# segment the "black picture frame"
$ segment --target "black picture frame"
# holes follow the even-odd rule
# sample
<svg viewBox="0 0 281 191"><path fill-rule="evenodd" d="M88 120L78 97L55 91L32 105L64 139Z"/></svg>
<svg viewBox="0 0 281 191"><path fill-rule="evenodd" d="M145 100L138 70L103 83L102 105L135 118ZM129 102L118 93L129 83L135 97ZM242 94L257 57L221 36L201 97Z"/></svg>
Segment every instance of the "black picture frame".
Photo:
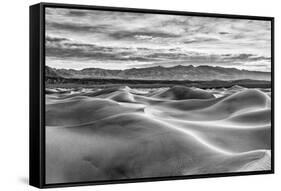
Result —
<svg viewBox="0 0 281 191"><path fill-rule="evenodd" d="M159 181L185 179L220 177L236 176L270 174L274 173L274 93L274 18L272 17L241 15L222 14L210 13L203 13L179 11L157 10L114 7L93 6L69 4L45 3L40 3L35 5L30 6L30 86L30 130L29 165L29 181L30 185L40 188L47 188L73 186L95 185L104 184L129 183L138 182ZM45 71L45 7L80 9L95 10L128 12L149 13L175 15L180 15L206 17L226 18L271 21L271 88L272 92L271 97L271 164L271 170L244 172L221 173L211 174L192 175L172 177L159 177L135 179L101 181L79 182L48 184L45 183L45 119L45 85L44 81Z"/></svg>

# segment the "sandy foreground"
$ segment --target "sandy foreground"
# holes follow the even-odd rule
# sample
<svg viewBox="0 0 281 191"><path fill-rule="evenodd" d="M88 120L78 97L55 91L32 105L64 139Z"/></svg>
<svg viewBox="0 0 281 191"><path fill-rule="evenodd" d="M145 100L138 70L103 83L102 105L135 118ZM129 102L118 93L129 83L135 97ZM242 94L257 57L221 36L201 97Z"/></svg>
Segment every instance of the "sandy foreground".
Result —
<svg viewBox="0 0 281 191"><path fill-rule="evenodd" d="M69 91L57 89L48 89L46 96L46 183L57 183L87 181L110 180L136 178L189 175L200 174L268 170L271 168L271 106L270 90L249 89L237 86L228 89L206 90L176 86L171 88L147 90L134 89L123 87L98 90L76 91Z"/></svg>

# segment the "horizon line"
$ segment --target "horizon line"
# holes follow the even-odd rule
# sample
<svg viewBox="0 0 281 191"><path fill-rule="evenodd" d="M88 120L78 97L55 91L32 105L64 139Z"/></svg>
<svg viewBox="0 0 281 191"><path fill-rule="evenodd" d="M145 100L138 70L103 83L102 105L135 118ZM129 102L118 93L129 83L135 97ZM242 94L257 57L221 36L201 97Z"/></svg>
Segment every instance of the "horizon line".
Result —
<svg viewBox="0 0 281 191"><path fill-rule="evenodd" d="M194 66L193 64L187 65L183 65L181 64L173 66L159 66L161 65L146 67L135 67L124 69L110 69L95 67L86 67L81 69L67 68L58 68L50 66L49 67L46 63L45 66L58 70L63 69L68 70L72 70L81 71L87 69L98 69L114 71L118 70L123 71L133 69L137 69L154 68L167 68L184 67L192 67L196 68L200 67L205 66L213 68L218 68L231 69L235 69L241 71L259 72L266 73L271 73L271 69L270 71L265 71L251 70L241 69L234 67L226 67L218 66L202 65Z"/></svg>

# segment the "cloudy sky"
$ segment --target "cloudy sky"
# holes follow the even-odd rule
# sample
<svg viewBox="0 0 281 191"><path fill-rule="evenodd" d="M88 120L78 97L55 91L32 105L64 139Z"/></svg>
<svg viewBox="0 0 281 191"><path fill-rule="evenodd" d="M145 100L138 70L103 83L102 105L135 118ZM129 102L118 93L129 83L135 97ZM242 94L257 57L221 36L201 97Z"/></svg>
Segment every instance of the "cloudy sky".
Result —
<svg viewBox="0 0 281 191"><path fill-rule="evenodd" d="M51 67L73 69L93 68L120 69L136 68L157 66L170 67L177 65L205 65L218 66L260 71L270 71L270 65L271 59L270 54L271 38L269 21L262 21L200 17L134 13L101 11L70 9L54 8L46 8L46 64Z"/></svg>

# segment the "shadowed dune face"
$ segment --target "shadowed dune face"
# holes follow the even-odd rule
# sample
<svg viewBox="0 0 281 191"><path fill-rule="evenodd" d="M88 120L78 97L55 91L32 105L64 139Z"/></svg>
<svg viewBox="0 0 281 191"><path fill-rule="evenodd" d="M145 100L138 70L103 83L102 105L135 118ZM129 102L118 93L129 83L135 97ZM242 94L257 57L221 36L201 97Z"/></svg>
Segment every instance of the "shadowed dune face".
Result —
<svg viewBox="0 0 281 191"><path fill-rule="evenodd" d="M165 91L157 93L152 97L161 98L172 100L176 100L195 99L210 99L215 97L215 96L208 92L198 89L189 88L182 86L175 86Z"/></svg>
<svg viewBox="0 0 281 191"><path fill-rule="evenodd" d="M159 177L215 173L267 170L271 169L270 158L271 144L271 99L268 95L269 91L264 92L256 89L249 89L237 86L227 89L206 90L177 86L169 89L149 90L141 90L124 87L99 90L76 91L66 90L48 89L46 97L46 183L53 183L123 179L134 178Z"/></svg>

